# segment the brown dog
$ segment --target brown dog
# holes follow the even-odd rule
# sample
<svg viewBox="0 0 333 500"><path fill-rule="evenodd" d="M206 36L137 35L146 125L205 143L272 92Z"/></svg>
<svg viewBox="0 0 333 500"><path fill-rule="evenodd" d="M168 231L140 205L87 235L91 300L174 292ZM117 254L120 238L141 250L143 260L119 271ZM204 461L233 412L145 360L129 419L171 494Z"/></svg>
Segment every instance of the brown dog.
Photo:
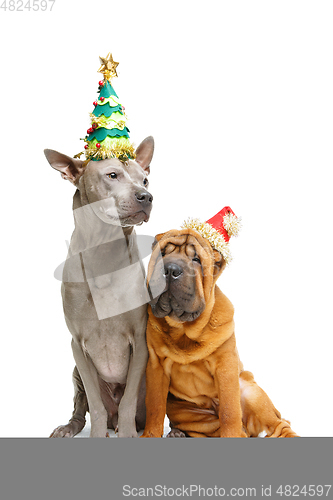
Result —
<svg viewBox="0 0 333 500"><path fill-rule="evenodd" d="M146 400L147 421L143 437L162 437L165 412L169 417L172 430L169 436L214 437L254 437L264 430L269 437L296 437L287 420L283 419L266 394L255 382L252 373L244 371L237 352L233 321L234 310L232 304L215 284L226 264L222 255L211 247L210 243L195 230L188 229L172 230L156 237L158 242L153 249L148 271L148 285L153 292L165 280L164 292L151 302L147 331L149 358L146 374L147 391Z"/></svg>

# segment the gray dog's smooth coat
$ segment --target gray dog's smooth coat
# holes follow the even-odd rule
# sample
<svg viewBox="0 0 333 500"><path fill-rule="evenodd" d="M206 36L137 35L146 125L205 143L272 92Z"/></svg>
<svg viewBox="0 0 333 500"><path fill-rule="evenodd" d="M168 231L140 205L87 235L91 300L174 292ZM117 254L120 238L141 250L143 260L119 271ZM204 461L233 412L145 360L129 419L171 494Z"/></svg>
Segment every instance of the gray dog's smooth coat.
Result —
<svg viewBox="0 0 333 500"><path fill-rule="evenodd" d="M143 429L145 424L145 370L148 356L145 338L148 296L144 284L144 273L138 250L134 226L148 220L152 205L152 195L147 191L149 168L154 148L153 137L147 137L136 150L136 159L124 163L116 159L89 162L86 166L81 160L74 159L52 150L45 150L45 155L51 166L61 172L63 178L70 180L77 188L73 202L75 225L63 274L62 293L65 319L72 336L72 349L76 365L73 375L75 392L73 416L68 424L56 428L50 436L54 437L72 437L82 430L85 424L85 412L90 411L92 437L106 437L108 428L118 429L118 437L136 437L138 429Z"/></svg>

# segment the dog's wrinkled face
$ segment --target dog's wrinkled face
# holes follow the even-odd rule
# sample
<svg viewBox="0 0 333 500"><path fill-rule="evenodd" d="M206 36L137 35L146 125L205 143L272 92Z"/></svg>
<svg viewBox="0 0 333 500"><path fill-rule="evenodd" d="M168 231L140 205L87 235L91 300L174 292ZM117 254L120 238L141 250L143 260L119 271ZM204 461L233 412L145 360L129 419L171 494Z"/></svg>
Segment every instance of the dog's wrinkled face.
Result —
<svg viewBox="0 0 333 500"><path fill-rule="evenodd" d="M123 227L137 225L148 221L152 207L153 196L147 191L148 183L147 172L135 161L122 162L117 159L110 159L96 162L90 160L79 182L79 188L80 192L84 192L96 215L105 222L113 224L119 224Z"/></svg>
<svg viewBox="0 0 333 500"><path fill-rule="evenodd" d="M156 289L161 288L161 284L164 283L163 292L153 299L150 304L154 315L159 318L167 316L178 322L193 322L202 314L211 295L212 288L225 266L225 262L222 256L210 246L209 242L199 235L195 230L185 229L180 231L174 230L157 237L158 243L153 250L148 269L148 283L153 296Z"/></svg>

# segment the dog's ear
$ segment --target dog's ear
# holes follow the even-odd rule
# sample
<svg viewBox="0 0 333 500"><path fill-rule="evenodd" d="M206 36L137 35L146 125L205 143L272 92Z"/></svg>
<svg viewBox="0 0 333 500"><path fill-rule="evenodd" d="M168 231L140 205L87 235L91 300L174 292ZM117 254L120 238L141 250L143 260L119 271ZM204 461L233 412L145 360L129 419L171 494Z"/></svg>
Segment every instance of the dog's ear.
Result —
<svg viewBox="0 0 333 500"><path fill-rule="evenodd" d="M150 172L150 163L152 159L154 151L154 140L152 136L149 136L141 142L141 143L136 150L136 162L140 164L140 165L145 171L148 175Z"/></svg>
<svg viewBox="0 0 333 500"><path fill-rule="evenodd" d="M155 239L152 245L152 250L154 249L157 244L164 235L166 233L161 233L157 235L156 234Z"/></svg>
<svg viewBox="0 0 333 500"><path fill-rule="evenodd" d="M213 271L214 278L220 275L226 266L226 262L222 255L216 250L215 249L213 250L214 256L214 273Z"/></svg>
<svg viewBox="0 0 333 500"><path fill-rule="evenodd" d="M52 167L60 172L62 177L67 180L71 182L75 185L77 181L82 174L84 169L85 162L78 159L72 158L56 151L48 149L44 149L44 153L48 161Z"/></svg>

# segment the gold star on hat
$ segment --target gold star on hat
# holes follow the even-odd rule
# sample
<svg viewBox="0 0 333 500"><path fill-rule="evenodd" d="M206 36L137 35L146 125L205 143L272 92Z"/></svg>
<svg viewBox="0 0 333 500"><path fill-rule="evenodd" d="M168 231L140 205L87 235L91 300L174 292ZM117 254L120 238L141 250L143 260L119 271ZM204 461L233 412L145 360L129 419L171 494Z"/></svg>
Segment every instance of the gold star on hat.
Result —
<svg viewBox="0 0 333 500"><path fill-rule="evenodd" d="M99 57L102 64L98 71L104 75L104 79L110 81L111 81L111 78L119 76L117 74L117 73L116 69L119 63L114 61L112 57L111 53L109 53L106 58L100 57Z"/></svg>

